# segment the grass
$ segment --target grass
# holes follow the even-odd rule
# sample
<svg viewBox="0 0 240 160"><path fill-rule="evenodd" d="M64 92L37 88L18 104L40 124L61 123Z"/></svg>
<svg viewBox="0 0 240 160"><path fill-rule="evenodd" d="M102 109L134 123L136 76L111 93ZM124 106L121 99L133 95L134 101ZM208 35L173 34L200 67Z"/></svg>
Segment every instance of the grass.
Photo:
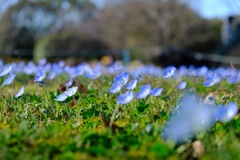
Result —
<svg viewBox="0 0 240 160"><path fill-rule="evenodd" d="M166 122L171 116L171 112L176 106L178 101L185 92L192 92L198 94L203 99L209 95L214 96L216 100L215 104L226 104L231 101L233 101L239 104L239 97L238 84L229 84L223 81L212 87L203 87L204 79L195 79L187 76L183 79L189 83L185 90L181 91L176 88L176 81L167 79L156 78L149 76L144 78L138 85L137 91L142 84L150 83L153 87L164 87L164 92L158 97L150 97L140 100L135 99L128 104L119 106L119 110L116 115L113 125L109 127L110 120L116 106L117 94L111 94L107 92L112 82L113 77L103 76L94 81L81 77L75 79L80 91L76 93L74 97L70 97L63 102L58 102L53 99L62 91L61 85L66 79L65 75L58 76L55 80L47 82L47 87L39 87L37 83L33 83L33 77L20 74L16 77L13 85L1 88L0 119L0 159L91 159L199 159L237 159L240 155L239 151L240 145L240 121L238 115L228 123L217 123L208 131L197 133L194 138L188 140L180 145L165 141L161 136L162 131ZM26 88L23 96L19 98L12 98L17 91L23 84Z"/></svg>

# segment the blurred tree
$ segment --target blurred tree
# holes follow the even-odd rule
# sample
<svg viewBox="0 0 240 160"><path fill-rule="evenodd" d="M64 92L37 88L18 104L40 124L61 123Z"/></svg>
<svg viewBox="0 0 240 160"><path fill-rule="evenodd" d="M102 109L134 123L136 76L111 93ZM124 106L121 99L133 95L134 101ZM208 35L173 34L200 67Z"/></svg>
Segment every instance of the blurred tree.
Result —
<svg viewBox="0 0 240 160"><path fill-rule="evenodd" d="M60 32L52 34L50 34L44 38L43 38L37 42L34 53L34 60L37 61L43 58L54 59L54 57L56 57L65 58L70 56L74 56L76 61L76 57L81 57L82 61L84 59L98 58L98 59L105 54L106 54L106 50L110 47L95 36L90 33L79 31L72 29L65 29Z"/></svg>
<svg viewBox="0 0 240 160"><path fill-rule="evenodd" d="M145 56L140 58L145 59L149 58L153 52L159 54L159 46L166 47L170 45L191 50L208 52L213 50L220 40L219 35L220 23L203 19L193 11L189 9L187 5L179 2L179 0L126 0L106 1L106 5L101 9L97 8L90 0L41 0L37 1L29 0L19 0L17 4L9 8L2 17L0 23L0 47L12 53L17 49L36 49L34 53L38 54L42 51L63 49L76 51L83 49L116 48L121 49L126 48L130 48L136 56L140 57L139 53ZM51 44L52 47L46 44L47 43Z"/></svg>
<svg viewBox="0 0 240 160"><path fill-rule="evenodd" d="M186 4L180 3L176 0L149 0L145 1L141 0L121 0L117 5L111 4L106 6L99 15L97 24L99 29L100 36L113 47L123 48L127 47L152 46L164 46L173 45L196 50L207 51L212 50L219 41L219 30L215 30L214 28L215 23L203 19L189 8ZM209 44L209 40L214 46L202 47L202 46L198 48L197 43L201 42L205 42Z"/></svg>
<svg viewBox="0 0 240 160"><path fill-rule="evenodd" d="M13 54L15 49L27 49L32 50L34 47L35 41L49 34L57 32L65 28L69 28L80 21L83 21L92 17L95 16L95 12L96 8L94 4L87 0L70 0L72 1L64 0L43 0L39 1L25 0L19 0L17 4L12 6L2 15L0 23L0 47L11 54Z"/></svg>

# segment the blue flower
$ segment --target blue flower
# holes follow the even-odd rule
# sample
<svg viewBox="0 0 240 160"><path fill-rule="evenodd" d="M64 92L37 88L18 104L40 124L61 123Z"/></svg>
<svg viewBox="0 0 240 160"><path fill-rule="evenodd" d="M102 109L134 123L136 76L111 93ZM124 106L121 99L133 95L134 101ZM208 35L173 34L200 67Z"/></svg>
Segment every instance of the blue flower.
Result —
<svg viewBox="0 0 240 160"><path fill-rule="evenodd" d="M216 107L214 111L214 113L216 120L223 122L227 122L231 120L238 112L238 107L236 103L232 102L230 102L226 107L222 105Z"/></svg>
<svg viewBox="0 0 240 160"><path fill-rule="evenodd" d="M131 91L127 91L126 93L118 96L117 104L126 104L132 101L134 97L134 93Z"/></svg>
<svg viewBox="0 0 240 160"><path fill-rule="evenodd" d="M164 78L168 78L172 77L177 69L174 67L169 67L169 68L165 70L164 74Z"/></svg>
<svg viewBox="0 0 240 160"><path fill-rule="evenodd" d="M68 90L61 94L56 97L55 100L59 101L63 101L67 99L67 97L70 97L74 95L78 90L78 86L74 86L76 87L72 87L68 89Z"/></svg>
<svg viewBox="0 0 240 160"><path fill-rule="evenodd" d="M53 63L51 66L50 71L48 77L48 79L53 80L55 77L63 72L64 72L62 67L64 66L61 67L60 64Z"/></svg>
<svg viewBox="0 0 240 160"><path fill-rule="evenodd" d="M83 75L86 75L84 76L90 79L97 79L101 74L101 72L99 71L89 71L91 72L87 72Z"/></svg>
<svg viewBox="0 0 240 160"><path fill-rule="evenodd" d="M47 62L47 61L44 57L43 59L41 59L37 62L39 63L37 64L42 66L46 64Z"/></svg>
<svg viewBox="0 0 240 160"><path fill-rule="evenodd" d="M72 87L67 90L66 93L69 97L73 96L78 90L78 86L74 86L76 87Z"/></svg>
<svg viewBox="0 0 240 160"><path fill-rule="evenodd" d="M215 83L214 81L209 81L211 80L204 82L203 85L207 87L213 86Z"/></svg>
<svg viewBox="0 0 240 160"><path fill-rule="evenodd" d="M236 114L237 116L238 110L238 105L236 103L232 102L230 102L227 106L227 110L228 108L227 113L227 114L229 118L233 118Z"/></svg>
<svg viewBox="0 0 240 160"><path fill-rule="evenodd" d="M153 88L155 89L151 90L150 95L153 96L158 96L162 93L163 89L164 88Z"/></svg>
<svg viewBox="0 0 240 160"><path fill-rule="evenodd" d="M34 78L34 82L44 83L44 80L46 76L45 73L40 71L40 72L37 73Z"/></svg>
<svg viewBox="0 0 240 160"><path fill-rule="evenodd" d="M123 85L120 83L114 83L110 86L112 87L108 90L108 92L113 93L117 93L121 90Z"/></svg>
<svg viewBox="0 0 240 160"><path fill-rule="evenodd" d="M214 85L219 82L220 82L221 79L220 79L216 73L213 73L213 74L207 77L206 76L206 81L204 82L204 86L205 86L209 87Z"/></svg>
<svg viewBox="0 0 240 160"><path fill-rule="evenodd" d="M67 92L65 92L57 96L54 100L58 101L62 101L66 100L68 96Z"/></svg>
<svg viewBox="0 0 240 160"><path fill-rule="evenodd" d="M12 69L12 65L7 65L9 66L6 66L0 74L0 77L4 76L10 73Z"/></svg>
<svg viewBox="0 0 240 160"><path fill-rule="evenodd" d="M72 86L73 82L74 81L70 78L67 82L65 82L64 86L67 87L68 87Z"/></svg>
<svg viewBox="0 0 240 160"><path fill-rule="evenodd" d="M6 80L2 83L2 86L9 85L11 84L16 76L15 74L12 74L8 76Z"/></svg>
<svg viewBox="0 0 240 160"><path fill-rule="evenodd" d="M109 69L109 73L112 74L119 73L122 69L122 65L120 63L116 62L110 66Z"/></svg>
<svg viewBox="0 0 240 160"><path fill-rule="evenodd" d="M24 92L24 86L21 87L21 88L15 96L15 98L17 98L21 96L22 96L22 95Z"/></svg>
<svg viewBox="0 0 240 160"><path fill-rule="evenodd" d="M115 76L114 81L114 83L122 83L120 84L124 85L128 82L129 76L130 75L126 72L122 72L121 74Z"/></svg>
<svg viewBox="0 0 240 160"><path fill-rule="evenodd" d="M136 98L139 99L145 98L150 94L151 90L151 86L152 85L149 84L141 86L139 91L140 92L136 93Z"/></svg>
<svg viewBox="0 0 240 160"><path fill-rule="evenodd" d="M125 86L127 90L131 90L135 89L135 88L137 85L137 80L136 79L131 81Z"/></svg>
<svg viewBox="0 0 240 160"><path fill-rule="evenodd" d="M187 83L188 82L182 82L178 85L178 89L182 90L183 89L186 87Z"/></svg>

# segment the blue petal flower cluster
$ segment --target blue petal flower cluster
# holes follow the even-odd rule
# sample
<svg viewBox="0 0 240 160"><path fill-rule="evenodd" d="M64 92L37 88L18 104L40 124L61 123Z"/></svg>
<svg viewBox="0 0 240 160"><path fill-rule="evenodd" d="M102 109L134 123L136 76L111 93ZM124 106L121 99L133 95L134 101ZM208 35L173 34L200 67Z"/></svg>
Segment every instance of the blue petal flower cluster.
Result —
<svg viewBox="0 0 240 160"><path fill-rule="evenodd" d="M118 96L117 104L126 104L132 101L134 98L135 97L138 99L142 99L147 97L148 95L155 96L155 97L160 95L163 90L162 88L153 88L155 89L151 90L151 85L149 84L144 85L140 87L139 91L134 95L133 91L136 87L138 82L136 79L132 80L127 84L127 83L129 79L129 74L126 72L122 72L114 77L114 83L113 83L108 91L108 92L113 93L117 93L122 90L123 86L128 90L127 92Z"/></svg>

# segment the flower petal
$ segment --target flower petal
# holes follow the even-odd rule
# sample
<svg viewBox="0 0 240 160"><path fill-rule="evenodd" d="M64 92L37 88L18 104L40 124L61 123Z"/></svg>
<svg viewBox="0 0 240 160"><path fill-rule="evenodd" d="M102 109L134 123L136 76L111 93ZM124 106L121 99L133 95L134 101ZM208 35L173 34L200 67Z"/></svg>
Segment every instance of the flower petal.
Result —
<svg viewBox="0 0 240 160"><path fill-rule="evenodd" d="M42 82L45 78L46 76L44 72L39 72L35 75L34 80L34 82Z"/></svg>
<svg viewBox="0 0 240 160"><path fill-rule="evenodd" d="M116 93L120 91L122 88L122 84L120 83L113 83L111 87L108 91L108 92L112 93Z"/></svg>
<svg viewBox="0 0 240 160"><path fill-rule="evenodd" d="M115 76L114 81L114 83L122 83L120 84L124 85L128 82L129 76L130 75L126 72L122 72L121 74Z"/></svg>
<svg viewBox="0 0 240 160"><path fill-rule="evenodd" d="M69 97L73 96L78 90L78 86L74 86L76 87L72 87L67 90L66 93Z"/></svg>
<svg viewBox="0 0 240 160"><path fill-rule="evenodd" d="M136 93L136 98L140 99L145 98L150 94L151 90L151 86L152 85L149 84L145 85L141 86L141 87L138 93Z"/></svg>
<svg viewBox="0 0 240 160"><path fill-rule="evenodd" d="M131 81L126 85L126 89L128 90L132 90L136 88L135 87L137 86L137 80L136 79Z"/></svg>
<svg viewBox="0 0 240 160"><path fill-rule="evenodd" d="M24 92L24 86L21 87L21 88L15 96L15 98L17 98L21 96Z"/></svg>
<svg viewBox="0 0 240 160"><path fill-rule="evenodd" d="M9 85L11 84L16 76L15 74L10 74L12 75L9 75L7 79L2 83L2 86Z"/></svg>
<svg viewBox="0 0 240 160"><path fill-rule="evenodd" d="M126 104L132 101L134 97L134 93L131 91L127 91L126 93L118 96L117 104Z"/></svg>
<svg viewBox="0 0 240 160"><path fill-rule="evenodd" d="M164 73L164 78L168 78L172 77L177 69L174 67L169 67Z"/></svg>
<svg viewBox="0 0 240 160"><path fill-rule="evenodd" d="M158 96L162 93L163 89L164 88L153 88L155 89L151 90L150 95L153 96Z"/></svg>
<svg viewBox="0 0 240 160"><path fill-rule="evenodd" d="M232 102L231 102L225 107L221 105L216 107L214 113L216 120L218 120L222 122L227 122L231 120L238 112L238 107L236 103Z"/></svg>
<svg viewBox="0 0 240 160"><path fill-rule="evenodd" d="M54 100L58 101L62 101L66 100L68 96L66 92L63 93L57 96Z"/></svg>
<svg viewBox="0 0 240 160"><path fill-rule="evenodd" d="M182 83L178 84L178 89L182 90L183 89L186 87L187 83L188 82L180 82Z"/></svg>
<svg viewBox="0 0 240 160"><path fill-rule="evenodd" d="M7 65L9 66L6 66L0 74L0 77L4 76L10 73L12 69L12 65Z"/></svg>

